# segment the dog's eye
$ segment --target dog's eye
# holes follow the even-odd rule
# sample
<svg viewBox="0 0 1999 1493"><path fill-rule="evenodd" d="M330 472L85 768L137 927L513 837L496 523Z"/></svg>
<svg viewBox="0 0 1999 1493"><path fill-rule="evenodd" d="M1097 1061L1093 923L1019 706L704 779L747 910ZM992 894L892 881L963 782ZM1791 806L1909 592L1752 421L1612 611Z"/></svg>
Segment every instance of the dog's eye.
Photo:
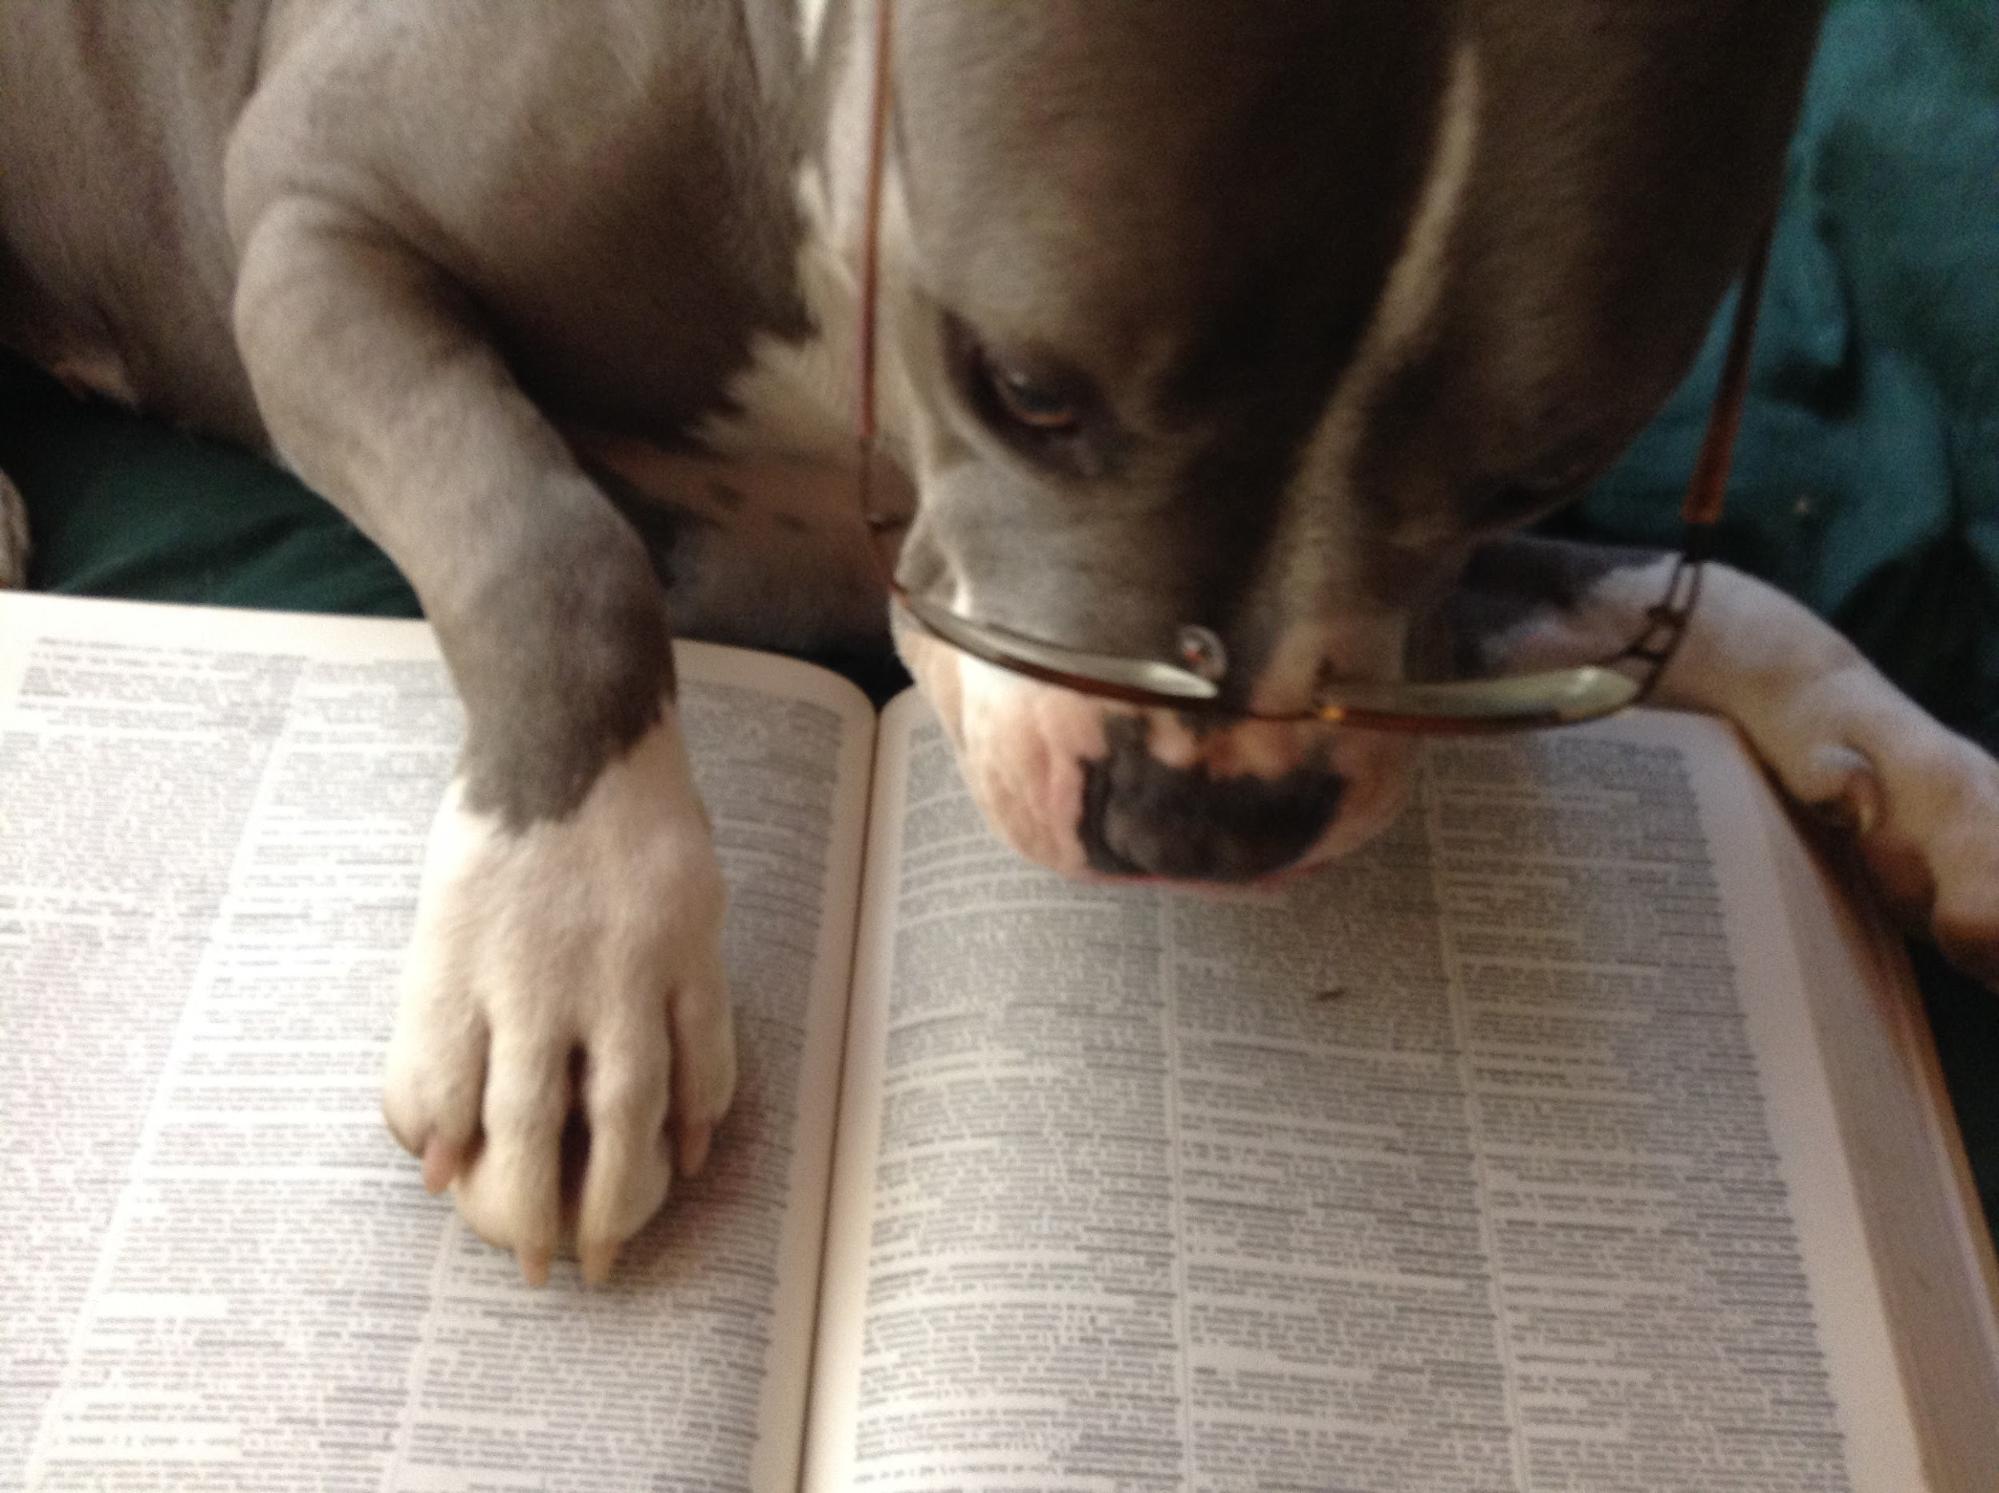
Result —
<svg viewBox="0 0 1999 1493"><path fill-rule="evenodd" d="M944 327L947 355L969 405L998 434L1040 450L1082 434L1092 408L1087 380L1080 374L1036 353L997 350L978 336L964 319L948 316Z"/></svg>
<svg viewBox="0 0 1999 1493"><path fill-rule="evenodd" d="M1047 437L1076 433L1082 423L1081 406L1068 390L1030 370L1008 364L982 351L978 358L978 373L997 411L1014 424L1030 432Z"/></svg>
<svg viewBox="0 0 1999 1493"><path fill-rule="evenodd" d="M1098 385L1087 371L1043 347L987 342L962 318L946 313L941 325L945 363L961 409L1018 457L1050 472L1080 478L1102 477L1115 466L1127 442Z"/></svg>

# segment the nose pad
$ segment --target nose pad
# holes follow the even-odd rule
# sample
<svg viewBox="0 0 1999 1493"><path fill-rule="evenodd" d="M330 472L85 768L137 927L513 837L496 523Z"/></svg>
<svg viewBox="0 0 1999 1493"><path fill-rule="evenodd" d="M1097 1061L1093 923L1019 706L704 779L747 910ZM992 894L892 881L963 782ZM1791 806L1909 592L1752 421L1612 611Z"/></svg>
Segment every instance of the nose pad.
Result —
<svg viewBox="0 0 1999 1493"><path fill-rule="evenodd" d="M1308 762L1277 778L1213 777L1203 766L1173 767L1159 761L1148 749L1149 728L1141 718L1121 717L1105 723L1106 756L1082 761L1083 799L1078 834L1090 867L1100 873L1217 881L1249 881L1292 865L1322 836L1338 811L1344 780L1321 763Z"/></svg>

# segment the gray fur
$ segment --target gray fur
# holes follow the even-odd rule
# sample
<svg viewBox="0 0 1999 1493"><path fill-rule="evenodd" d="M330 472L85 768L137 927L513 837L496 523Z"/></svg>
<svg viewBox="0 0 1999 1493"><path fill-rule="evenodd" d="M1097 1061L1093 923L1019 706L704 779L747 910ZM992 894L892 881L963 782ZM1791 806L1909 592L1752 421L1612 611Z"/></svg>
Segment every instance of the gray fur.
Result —
<svg viewBox="0 0 1999 1493"><path fill-rule="evenodd" d="M1248 679L1287 628L1435 604L1473 542L1532 515L1515 494L1579 485L1610 462L1679 378L1774 202L1783 150L1815 36L1815 6L1488 0L1454 6L1271 4L1247 27L1233 6L1186 12L1124 2L1019 11L934 1L905 9L898 138L916 232L895 323L919 402L921 511L906 561L910 582L967 581L990 620L1120 650L1154 652L1186 621L1213 628ZM1371 317L1430 157L1445 60L1463 46L1475 53L1481 98L1471 179L1444 257L1439 308L1414 351L1393 367L1358 366L1355 331ZM994 432L948 354L953 320L985 342L1079 372L1105 412L1088 463L1014 449ZM1351 464L1317 490L1289 490L1313 417L1346 384L1369 391ZM1352 578L1344 596L1319 596L1326 576Z"/></svg>
<svg viewBox="0 0 1999 1493"><path fill-rule="evenodd" d="M456 821L425 878L386 1110L471 1222L543 1279L558 1225L565 1053L620 1057L650 1022L672 1029L619 1088L660 1098L683 1170L698 1164L734 1083L722 981L720 876L673 722L669 612L694 629L780 646L881 631L882 605L847 466L861 57L870 0L834 0L810 71L790 0L0 0L0 337L73 383L278 453L384 548L416 587L468 709L462 800L514 833ZM1565 662L1623 642L1649 599L1606 558L1488 543L1606 463L1673 384L1770 208L1819 13L1812 0L904 0L883 272L886 429L919 494L904 580L969 596L985 617L1100 648L1155 649L1191 621L1218 631L1244 686L1332 671L1393 674L1405 624L1433 611L1472 559L1458 646ZM941 647L914 649L981 805L1030 852L1063 869L1245 878L1351 847L1389 822L1411 756L1406 738L1119 717L1060 691L1003 690ZM1876 867L1892 894L1919 893L1951 946L1989 958L1999 769L1954 748L1805 613L1739 577L1717 572L1659 697L1733 713L1802 801L1874 804ZM998 422L979 347L1056 371L1087 418L1059 451ZM669 1168L652 1110L625 1147L591 1146L592 1176L618 1150L653 1164L607 1184L621 1224L583 1246L586 1276L661 1198ZM1427 282L1392 342L1370 335L1398 307L1407 264ZM1424 255L1408 253L1443 181L1452 207ZM723 489L701 473L704 442L731 467Z"/></svg>
<svg viewBox="0 0 1999 1493"><path fill-rule="evenodd" d="M989 617L1107 647L1151 650L1189 620L1217 629L1248 683L1288 629L1434 602L1495 516L1494 493L1606 462L1676 378L1769 205L1816 24L1814 5L1371 0L1168 8L1143 0L1051 0L1031 8L910 0L900 9L895 169L913 213L914 240L885 265L889 336L913 382L911 464L923 496L904 579L970 588ZM560 432L581 427L681 446L729 401L760 337L799 341L817 332L795 276L798 166L817 157L867 7L833 4L817 71L807 73L789 0L568 0L563 4L0 0L0 337L52 367L184 422L275 449L403 567L436 627L469 709L471 799L518 824L566 813L672 693L659 581L741 521L648 523L663 571ZM1437 102L1452 57L1475 50L1484 94L1474 172L1444 263L1440 311L1417 353L1394 368L1354 366L1437 146ZM1028 451L998 434L963 365L967 337L1067 368L1093 391L1095 424L1072 449ZM1317 417L1355 379L1375 388L1351 469L1307 492L1291 480ZM818 516L789 512L763 528L810 539Z"/></svg>
<svg viewBox="0 0 1999 1493"><path fill-rule="evenodd" d="M229 327L234 253L221 218L223 151L239 111L256 82L270 19L266 3L128 5L116 0L0 0L0 339L53 369L118 366L144 406L174 420L243 442L260 445L262 432Z"/></svg>
<svg viewBox="0 0 1999 1493"><path fill-rule="evenodd" d="M803 149L796 109L797 38L787 5L599 0L590 6L522 7L442 0L411 8L335 0L131 5L122 0L0 0L0 241L0 339L177 420L276 450L390 553L423 599L468 706L467 802L518 825L573 810L601 766L651 725L672 688L669 635L652 565L629 527L578 467L548 418L669 440L718 407L758 331L796 337L807 328L789 273L796 235L788 168Z"/></svg>

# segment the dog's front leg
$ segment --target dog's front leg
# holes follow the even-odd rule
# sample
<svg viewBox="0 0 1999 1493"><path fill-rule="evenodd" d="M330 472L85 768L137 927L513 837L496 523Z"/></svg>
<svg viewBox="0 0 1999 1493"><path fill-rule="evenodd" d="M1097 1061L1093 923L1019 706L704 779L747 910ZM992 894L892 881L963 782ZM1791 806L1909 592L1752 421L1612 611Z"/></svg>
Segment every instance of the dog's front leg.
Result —
<svg viewBox="0 0 1999 1493"><path fill-rule="evenodd" d="M455 1182L459 1209L481 1236L515 1251L529 1280L539 1281L572 1228L588 1276L602 1275L619 1247L661 1204L674 1166L698 1168L734 1085L734 1056L719 949L724 896L708 825L694 790L674 711L670 642L660 587L640 540L590 482L459 306L452 286L393 234L351 209L303 196L275 198L246 226L235 307L237 335L263 415L281 452L397 561L423 601L467 710L466 746L431 839L387 1081L386 1118L434 1190ZM573 1111L588 1123L589 1151L574 1197L565 1200L564 1133Z"/></svg>
<svg viewBox="0 0 1999 1493"><path fill-rule="evenodd" d="M1928 930L1957 963L1999 986L1999 762L1940 724L1885 679L1844 639L1801 604L1728 566L1710 565L1690 628L1655 697L1658 702L1726 715L1738 724L1792 797L1852 829L1878 888L1906 921ZM1665 587L1670 557L1533 539L1512 539L1488 548L1473 562L1464 594L1454 606L1459 633L1488 671L1517 671L1604 658L1639 635Z"/></svg>

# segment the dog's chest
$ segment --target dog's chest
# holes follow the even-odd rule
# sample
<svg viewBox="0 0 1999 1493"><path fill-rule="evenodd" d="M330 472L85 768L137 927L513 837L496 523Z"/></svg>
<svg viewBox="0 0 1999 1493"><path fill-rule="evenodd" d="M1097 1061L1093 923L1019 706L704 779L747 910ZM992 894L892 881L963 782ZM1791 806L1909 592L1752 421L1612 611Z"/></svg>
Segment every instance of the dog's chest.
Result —
<svg viewBox="0 0 1999 1493"><path fill-rule="evenodd" d="M881 633L883 597L862 521L855 459L859 337L854 277L833 245L814 167L800 168L796 184L800 230L789 258L790 281L759 300L788 302L801 312L780 326L752 319L731 330L735 353L696 417L665 434L571 430L572 442L626 506L644 505L651 513L634 514L670 578L676 628L685 636L775 648L840 646Z"/></svg>
<svg viewBox="0 0 1999 1493"><path fill-rule="evenodd" d="M782 265L783 282L764 284L747 305L790 307L783 320L747 314L725 327L709 327L708 338L726 344L691 415L667 414L656 424L641 413L636 423L614 419L593 445L616 450L618 471L643 494L676 510L695 510L709 526L738 529L783 513L791 521L831 506L827 519L850 519L851 487L835 479L855 469L858 335L854 281L826 231L816 169L808 164L795 172L798 229ZM671 340L671 327L644 333ZM800 473L817 474L801 485Z"/></svg>
<svg viewBox="0 0 1999 1493"><path fill-rule="evenodd" d="M742 361L727 377L718 399L692 432L702 446L719 456L847 463L853 451L858 368L857 297L852 277L831 243L815 166L799 169L796 187L802 224L791 259L789 295L804 312L804 328L780 330L754 325L742 329Z"/></svg>
<svg viewBox="0 0 1999 1493"><path fill-rule="evenodd" d="M602 133L647 141L645 149L596 152L595 200L580 202L512 304L533 334L537 392L610 491L638 520L673 584L676 626L696 635L778 645L818 633L818 618L837 618L835 632L880 628L878 583L866 563L855 476L858 304L856 277L829 193L821 129L755 91L772 85L742 69L717 66L670 132L653 116L616 121ZM813 91L804 71L790 86Z"/></svg>

